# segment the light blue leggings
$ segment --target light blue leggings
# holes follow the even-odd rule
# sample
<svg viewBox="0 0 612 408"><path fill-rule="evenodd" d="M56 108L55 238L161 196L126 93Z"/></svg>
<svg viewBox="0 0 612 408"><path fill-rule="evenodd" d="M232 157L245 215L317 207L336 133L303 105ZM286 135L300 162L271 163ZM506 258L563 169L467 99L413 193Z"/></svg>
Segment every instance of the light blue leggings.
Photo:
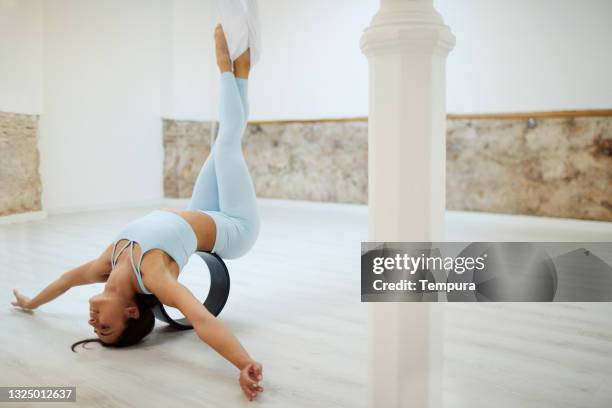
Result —
<svg viewBox="0 0 612 408"><path fill-rule="evenodd" d="M247 98L248 80L237 78L230 72L223 72L220 79L220 114L218 135L208 156L197 178L188 209L201 211L212 217L216 225L216 239L212 251L225 259L237 258L245 254L254 245L260 230L260 220L255 191L242 151L241 141L246 127L249 108Z"/></svg>

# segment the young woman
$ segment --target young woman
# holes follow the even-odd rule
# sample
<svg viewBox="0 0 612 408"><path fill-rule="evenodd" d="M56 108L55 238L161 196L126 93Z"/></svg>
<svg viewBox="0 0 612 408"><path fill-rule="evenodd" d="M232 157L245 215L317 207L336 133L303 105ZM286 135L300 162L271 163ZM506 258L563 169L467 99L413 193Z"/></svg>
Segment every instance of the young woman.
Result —
<svg viewBox="0 0 612 408"><path fill-rule="evenodd" d="M190 255L196 251L211 251L226 259L236 258L245 254L255 243L260 229L260 222L254 187L242 153L241 139L246 127L248 111L247 92L247 80L250 69L250 53L249 48L232 62L223 30L220 25L215 29L216 57L221 74L220 97L220 118L218 136L209 155L198 176L189 206L187 211L168 209L155 211L126 225L113 242L98 258L67 272L31 300L14 290L15 300L12 305L31 310L50 301L77 285L106 282L103 292L92 297L89 302L90 316L89 323L98 337L74 343L72 349L79 344L90 341L96 341L107 347L122 347L135 344L152 331L154 322L150 299L152 294L165 305L178 308L193 325L197 335L240 370L239 384L250 401L264 390L259 383L262 379L262 366L251 357L232 333L207 310L177 278Z"/></svg>

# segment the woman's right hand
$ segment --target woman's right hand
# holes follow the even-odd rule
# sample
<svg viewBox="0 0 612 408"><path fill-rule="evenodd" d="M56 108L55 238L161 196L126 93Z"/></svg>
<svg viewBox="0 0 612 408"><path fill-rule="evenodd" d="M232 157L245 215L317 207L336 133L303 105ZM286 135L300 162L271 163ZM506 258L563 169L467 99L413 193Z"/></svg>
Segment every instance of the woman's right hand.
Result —
<svg viewBox="0 0 612 408"><path fill-rule="evenodd" d="M21 294L15 289L13 289L13 293L15 297L15 301L12 301L11 304L16 307L20 307L25 310L32 310L31 305L31 299Z"/></svg>

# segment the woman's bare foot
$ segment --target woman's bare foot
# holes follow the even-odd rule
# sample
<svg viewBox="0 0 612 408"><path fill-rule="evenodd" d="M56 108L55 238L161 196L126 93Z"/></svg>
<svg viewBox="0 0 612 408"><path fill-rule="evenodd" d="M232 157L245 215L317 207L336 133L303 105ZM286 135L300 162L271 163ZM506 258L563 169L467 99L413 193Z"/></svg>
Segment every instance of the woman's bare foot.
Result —
<svg viewBox="0 0 612 408"><path fill-rule="evenodd" d="M232 72L232 65L228 47L224 32L222 27L220 24L216 26L214 35L215 39L217 64L221 73L228 72Z"/></svg>
<svg viewBox="0 0 612 408"><path fill-rule="evenodd" d="M234 67L234 73L237 78L247 79L249 74L251 64L250 55L250 49L248 49L243 53L235 60L233 65Z"/></svg>

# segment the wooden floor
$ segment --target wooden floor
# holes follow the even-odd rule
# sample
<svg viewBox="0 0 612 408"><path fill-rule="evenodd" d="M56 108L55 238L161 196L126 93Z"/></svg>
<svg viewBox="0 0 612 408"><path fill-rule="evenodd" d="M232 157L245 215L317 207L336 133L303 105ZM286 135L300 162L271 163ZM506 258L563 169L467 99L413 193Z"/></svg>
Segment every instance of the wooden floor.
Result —
<svg viewBox="0 0 612 408"><path fill-rule="evenodd" d="M250 406L283 407L362 407L366 406L367 324L367 304L360 304L360 242L367 240L367 209L361 206L312 204L262 200L262 231L256 246L245 257L227 262L232 278L232 293L220 318L233 330L254 358L264 363L264 394L253 404L242 397L237 382L238 371L198 339L194 332L173 332L160 323L141 346L111 351L95 345L74 355L69 349L70 343L90 335L87 299L102 289L102 284L78 288L29 315L9 306L12 287L31 295L64 271L97 256L126 222L151 210L147 208L55 215L43 220L0 226L0 335L0 385L77 386L78 402L64 406L111 407L159 407L178 406L227 407ZM563 304L440 304L446 311L443 394L444 408L483 407L611 407L612 398L612 304L569 303ZM578 240L587 239L612 241L604 223L566 223L449 212L447 239L472 241L515 238L529 240L533 235L544 240ZM197 294L204 292L208 279L194 256L179 278ZM491 228L492 219L509 228Z"/></svg>

